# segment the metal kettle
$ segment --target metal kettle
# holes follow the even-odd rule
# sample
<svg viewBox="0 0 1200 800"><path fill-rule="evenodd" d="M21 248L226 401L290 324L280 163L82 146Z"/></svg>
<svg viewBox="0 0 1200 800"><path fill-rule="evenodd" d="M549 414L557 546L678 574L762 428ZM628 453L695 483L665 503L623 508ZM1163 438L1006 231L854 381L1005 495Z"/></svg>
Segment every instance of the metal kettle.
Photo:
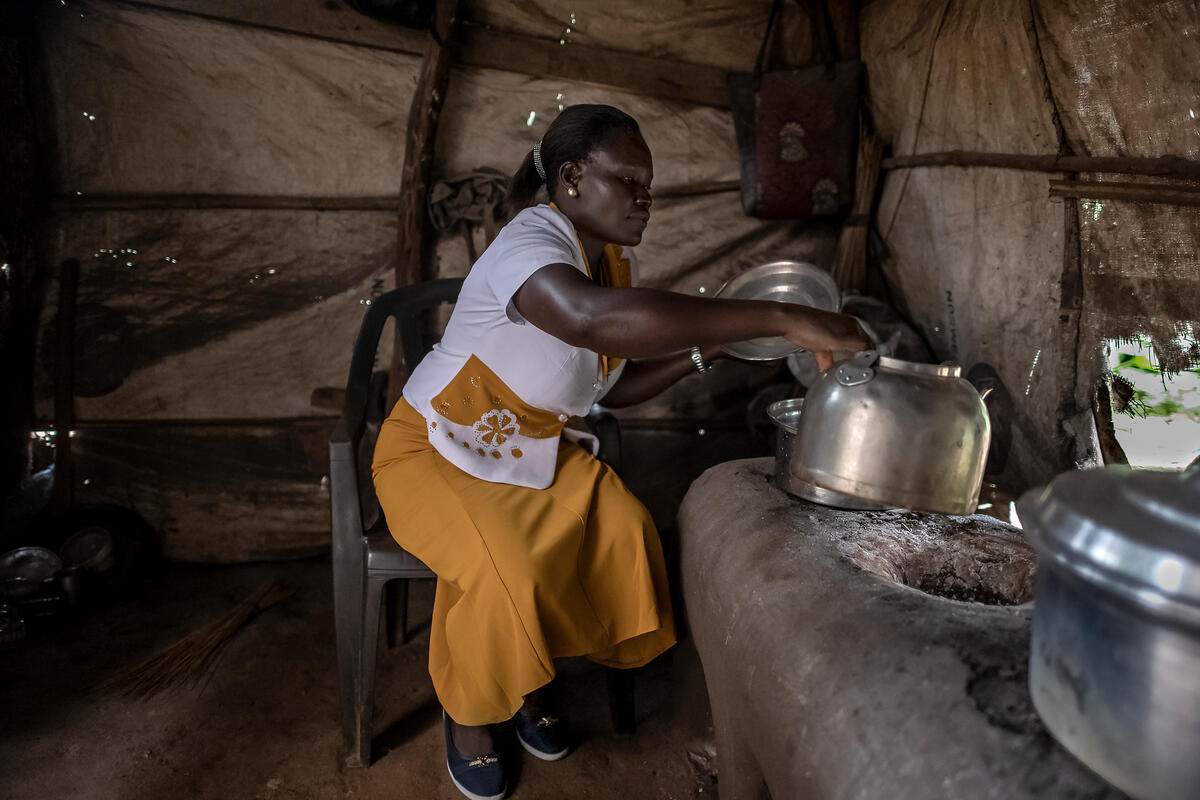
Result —
<svg viewBox="0 0 1200 800"><path fill-rule="evenodd" d="M961 374L960 366L925 364L881 356L875 351L861 351L851 359L825 371L808 390L788 466L792 477L828 490L882 505L952 514L972 514L977 506L990 438L990 422L981 396Z"/></svg>

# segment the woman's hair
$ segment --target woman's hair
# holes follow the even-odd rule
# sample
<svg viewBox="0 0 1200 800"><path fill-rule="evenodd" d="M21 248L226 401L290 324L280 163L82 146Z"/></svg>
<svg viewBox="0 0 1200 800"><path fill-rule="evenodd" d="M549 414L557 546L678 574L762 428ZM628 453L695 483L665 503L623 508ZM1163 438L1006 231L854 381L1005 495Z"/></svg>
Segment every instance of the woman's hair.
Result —
<svg viewBox="0 0 1200 800"><path fill-rule="evenodd" d="M530 151L512 178L507 198L510 214L514 214L531 204L538 190L545 185L551 200L555 200L556 178L558 170L563 163L570 161L582 163L596 150L610 142L617 134L626 133L641 135L637 122L629 115L612 106L596 104L580 104L567 107L555 118L541 139L540 157L546 179L539 175L534 164L534 152Z"/></svg>

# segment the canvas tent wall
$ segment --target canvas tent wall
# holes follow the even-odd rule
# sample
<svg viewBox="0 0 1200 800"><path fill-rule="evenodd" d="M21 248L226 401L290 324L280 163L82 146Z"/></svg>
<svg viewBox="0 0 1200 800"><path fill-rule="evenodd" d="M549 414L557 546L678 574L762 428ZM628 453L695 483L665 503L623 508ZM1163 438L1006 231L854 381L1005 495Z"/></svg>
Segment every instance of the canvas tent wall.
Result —
<svg viewBox="0 0 1200 800"><path fill-rule="evenodd" d="M421 34L379 24L337 3L258 3L241 0L72 1L44 9L38 33L50 80L57 168L52 261L80 259L78 398L81 499L109 499L136 507L165 533L168 556L197 559L274 557L321 551L328 543L324 442L332 421L312 403L313 390L341 386L363 304L392 283L406 118L420 64ZM1099 369L1094 347L1115 311L1101 302L1114 270L1156 289L1167 276L1185 290L1194 285L1194 210L1106 203L1098 216L1078 217L1078 203L1047 198L1047 175L994 169L919 169L887 173L878 212L891 288L942 358L995 365L1015 399L1014 441L1007 481L1025 487L1094 456L1091 396ZM1183 124L1173 98L1195 93L1195 5L1176 2L1099 9L1055 3L1007 4L974 0L878 0L862 5L859 30L875 122L895 154L960 149L1029 153L1197 156L1196 128ZM751 66L771 3L599 3L474 1L462 4L462 46L441 117L435 161L437 177L455 177L484 166L511 172L562 103L609 102L637 116L655 155L656 186L730 182L739 177L732 122L722 103L724 72ZM788 257L830 264L836 230L748 220L734 191L657 202L640 258L647 284L693 293L762 260ZM464 274L469 250L458 234L441 240L428 276ZM785 40L796 63L808 58L808 22L789 3ZM52 358L42 348L38 418L52 418ZM1162 318L1155 303L1121 324L1146 327ZM1171 233L1154 263L1141 254L1162 229ZM51 301L42 317L48 331L57 311ZM670 415L674 407L660 404L641 413Z"/></svg>
<svg viewBox="0 0 1200 800"><path fill-rule="evenodd" d="M406 116L420 62L417 34L384 26L337 4L290 4L73 2L47 12L42 31L55 109L60 199L54 227L53 259L78 258L82 265L77 319L83 351L78 359L76 414L82 421L77 439L81 499L104 498L137 507L165 533L168 556L200 559L281 556L322 550L328 538L323 459L330 412L312 407L313 390L342 385L363 305L392 284ZM453 177L486 165L511 173L561 104L610 102L636 115L655 154L656 184L729 183L738 178L732 128L724 108L574 80L464 65L454 69L437 140L437 176ZM829 261L834 232L802 233L788 225L747 219L740 213L736 191L659 202L653 231L640 251L647 284L689 291L716 286L739 269L776 255ZM767 4L734 4L693 15L682 2L647 8L627 2L580 14L571 33L566 9L549 32L567 53L582 42L625 42L645 54L660 41L718 77L739 61L752 62ZM547 35L547 18L532 18L524 3L477 6L477 20L509 19L509 29ZM465 274L470 261L461 235L442 240L427 276ZM42 357L39 418L51 417L51 359ZM279 198L318 198L307 206L278 208ZM49 327L57 312L51 301L44 319Z"/></svg>
<svg viewBox="0 0 1200 800"><path fill-rule="evenodd" d="M1200 10L1195 3L1145 2L1116 4L963 2L898 0L868 4L861 15L862 47L871 72L871 105L896 154L961 151L1116 157L1185 157L1186 180L1105 173L1053 174L989 168L897 170L887 175L877 220L892 253L890 273L915 318L942 357L994 364L1015 400L1013 484L1040 484L1056 471L1095 462L1098 456L1093 417L1096 388L1105 368L1100 352L1106 340L1142 335L1152 339L1165 367L1176 372L1200 364L1196 322L1200 317L1200 278L1197 261L1200 214L1194 194L1190 205L1102 200L1104 186L1134 180L1162 189L1196 187L1199 150ZM1066 177L1088 181L1081 200L1049 198L1049 180ZM1196 427L1180 419L1179 434L1200 442Z"/></svg>

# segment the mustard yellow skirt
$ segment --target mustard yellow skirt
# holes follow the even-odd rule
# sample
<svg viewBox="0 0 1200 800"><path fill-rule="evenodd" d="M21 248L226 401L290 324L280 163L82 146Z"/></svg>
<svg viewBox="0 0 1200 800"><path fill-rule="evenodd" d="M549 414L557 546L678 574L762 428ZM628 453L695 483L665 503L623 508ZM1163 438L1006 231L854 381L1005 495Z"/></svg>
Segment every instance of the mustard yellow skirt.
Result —
<svg viewBox="0 0 1200 800"><path fill-rule="evenodd" d="M510 719L522 704L524 695L548 683L555 676L554 658L583 655L606 666L630 668L644 665L676 642L662 546L650 515L610 469L574 443L561 442L554 483L542 490L485 481L467 474L444 459L429 443L425 419L402 398L382 427L375 450L373 472L377 495L395 540L438 574L429 648L429 669L437 696L451 718L463 725L491 724Z"/></svg>

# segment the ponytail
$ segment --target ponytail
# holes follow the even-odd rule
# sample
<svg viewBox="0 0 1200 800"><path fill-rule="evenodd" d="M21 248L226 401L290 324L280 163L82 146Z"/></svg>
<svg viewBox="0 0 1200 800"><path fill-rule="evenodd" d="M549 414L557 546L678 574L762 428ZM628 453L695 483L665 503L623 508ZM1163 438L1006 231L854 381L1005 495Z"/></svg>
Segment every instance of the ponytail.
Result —
<svg viewBox="0 0 1200 800"><path fill-rule="evenodd" d="M521 165L510 179L510 186L506 199L509 214L510 218L533 203L535 196L545 183L538 174L534 165L532 149L526 156Z"/></svg>
<svg viewBox="0 0 1200 800"><path fill-rule="evenodd" d="M595 150L603 146L618 133L630 133L641 136L637 122L631 116L611 106L594 104L580 104L567 107L553 121L542 138L540 154L546 178L540 176L534 164L534 155L531 149L511 179L507 200L510 216L531 205L540 189L545 188L551 201L555 199L558 171L562 164L570 161L584 163Z"/></svg>

